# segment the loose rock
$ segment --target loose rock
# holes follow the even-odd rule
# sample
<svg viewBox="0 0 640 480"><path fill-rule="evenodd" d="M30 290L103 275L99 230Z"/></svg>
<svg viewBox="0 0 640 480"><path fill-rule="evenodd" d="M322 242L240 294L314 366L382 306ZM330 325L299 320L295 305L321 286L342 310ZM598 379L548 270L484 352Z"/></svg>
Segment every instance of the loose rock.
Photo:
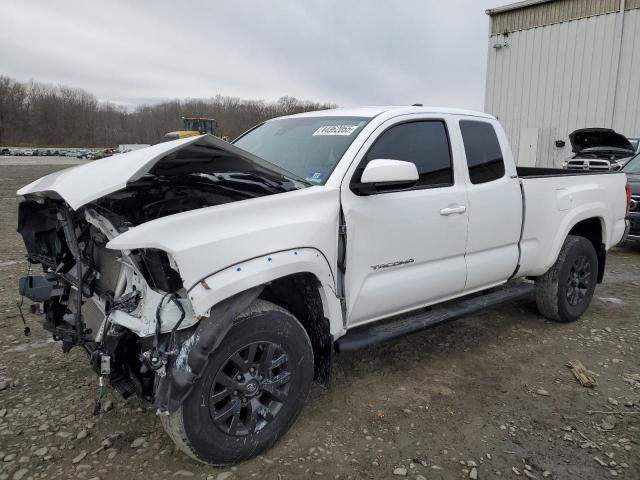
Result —
<svg viewBox="0 0 640 480"><path fill-rule="evenodd" d="M74 459L73 457L72 463L75 464L79 463L81 461L86 457L87 453L85 450L82 450Z"/></svg>
<svg viewBox="0 0 640 480"><path fill-rule="evenodd" d="M133 440L133 442L131 444L131 448L138 448L142 447L145 443L146 441L146 437L140 437Z"/></svg>
<svg viewBox="0 0 640 480"><path fill-rule="evenodd" d="M48 448L46 447L41 447L33 452L34 454L35 455L40 457L45 456L48 452Z"/></svg>
<svg viewBox="0 0 640 480"><path fill-rule="evenodd" d="M27 475L28 471L27 469L19 469L19 470L15 472L13 476L13 480L20 480L22 479Z"/></svg>

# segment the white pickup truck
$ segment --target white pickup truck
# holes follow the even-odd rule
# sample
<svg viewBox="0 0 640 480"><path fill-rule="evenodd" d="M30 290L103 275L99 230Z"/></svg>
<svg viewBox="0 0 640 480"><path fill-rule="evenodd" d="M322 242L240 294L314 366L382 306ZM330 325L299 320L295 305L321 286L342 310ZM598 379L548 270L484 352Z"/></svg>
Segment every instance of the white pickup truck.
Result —
<svg viewBox="0 0 640 480"><path fill-rule="evenodd" d="M136 395L161 414L166 431L189 456L209 464L227 464L251 457L269 447L289 429L300 412L313 380L329 382L332 353L362 348L509 301L535 297L540 313L550 319L564 322L578 319L587 309L597 283L603 279L607 251L625 236L629 191L624 173L576 173L560 170L516 168L506 136L497 120L483 113L415 106L322 111L274 119L256 126L230 144L208 135L173 141L70 168L41 178L20 190L19 225L31 263L43 265L43 273L20 279L20 292L43 306L43 323L66 350L79 345L87 351L98 376L97 411L105 380L125 396Z"/></svg>

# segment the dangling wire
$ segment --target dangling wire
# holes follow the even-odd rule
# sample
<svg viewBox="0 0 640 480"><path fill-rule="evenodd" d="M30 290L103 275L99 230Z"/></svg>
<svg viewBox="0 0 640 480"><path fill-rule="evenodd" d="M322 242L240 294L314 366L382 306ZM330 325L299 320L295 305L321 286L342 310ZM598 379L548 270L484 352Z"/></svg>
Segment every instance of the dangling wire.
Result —
<svg viewBox="0 0 640 480"><path fill-rule="evenodd" d="M21 294L20 301L15 303L18 310L24 326L24 335L26 336L30 336L31 331L29 327L27 326L25 317L24 316L22 308L24 303L24 296L25 295ZM31 266L32 266L30 262L28 264L27 275L25 276L29 277L30 276Z"/></svg>
<svg viewBox="0 0 640 480"><path fill-rule="evenodd" d="M172 329L169 341L168 350L169 353L172 354L176 352L176 342L175 340L176 336L176 332L179 327L184 319L186 315L186 313L182 305L176 295L172 293L171 299L180 311L181 313L181 317Z"/></svg>

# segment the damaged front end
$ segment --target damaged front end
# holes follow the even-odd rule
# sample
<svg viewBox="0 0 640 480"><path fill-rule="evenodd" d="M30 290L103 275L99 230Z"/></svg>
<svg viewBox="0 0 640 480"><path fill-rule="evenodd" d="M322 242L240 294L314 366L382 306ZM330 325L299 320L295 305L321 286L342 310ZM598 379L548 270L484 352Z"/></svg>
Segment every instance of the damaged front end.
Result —
<svg viewBox="0 0 640 480"><path fill-rule="evenodd" d="M19 280L20 294L41 305L37 310L44 313L43 326L60 342L65 353L78 346L86 351L99 379L98 412L105 379L126 398L135 394L149 406L164 412L174 411L188 392L190 372L186 357L197 362L208 356L208 352L191 350L195 337L205 335L221 338L223 324L219 322L214 330L196 325L201 319L194 312L177 265L169 253L157 249L115 250L107 248L109 241L138 225L164 217L189 211L296 189L295 183L259 165L252 169L251 159L234 157L229 147L220 148L218 140L201 137L185 142L167 142L163 148L150 147L154 153L146 158L138 151L102 160L41 179L18 192L26 198L19 206L18 232L22 235L31 265L42 265L42 275L29 275ZM81 191L83 178L90 182L108 165L109 161L116 170L119 162L136 173L123 182L119 179L109 188L103 188L100 195ZM88 167L82 176L78 168ZM130 165L140 158L140 165ZM240 171L229 171L232 165Z"/></svg>
<svg viewBox="0 0 640 480"><path fill-rule="evenodd" d="M43 326L62 344L63 352L79 345L87 352L97 373L108 378L111 384L125 397L135 394L152 405L156 375L164 376L166 366L176 347L178 329L187 329L197 321L178 273L165 252L155 250L117 251L107 249L106 245L110 239L128 228L127 222L114 221L91 206L78 212L74 212L62 202L49 200L42 201L26 200L19 205L18 231L23 235L30 263L43 265L43 276L30 275L19 280L20 294L40 304L44 313Z"/></svg>

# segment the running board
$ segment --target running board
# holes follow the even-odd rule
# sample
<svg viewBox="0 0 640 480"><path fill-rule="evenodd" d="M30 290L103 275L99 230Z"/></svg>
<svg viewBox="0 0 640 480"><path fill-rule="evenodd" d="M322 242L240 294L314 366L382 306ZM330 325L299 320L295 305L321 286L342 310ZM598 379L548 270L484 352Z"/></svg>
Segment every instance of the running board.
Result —
<svg viewBox="0 0 640 480"><path fill-rule="evenodd" d="M414 315L406 314L390 319L376 322L370 325L355 328L339 339L334 344L336 351L345 352L360 350L413 333L417 332L435 325L492 309L499 305L532 297L535 289L535 284L531 282L521 282L516 284L499 287L482 294L465 297L461 300L455 300L434 306L429 310Z"/></svg>

